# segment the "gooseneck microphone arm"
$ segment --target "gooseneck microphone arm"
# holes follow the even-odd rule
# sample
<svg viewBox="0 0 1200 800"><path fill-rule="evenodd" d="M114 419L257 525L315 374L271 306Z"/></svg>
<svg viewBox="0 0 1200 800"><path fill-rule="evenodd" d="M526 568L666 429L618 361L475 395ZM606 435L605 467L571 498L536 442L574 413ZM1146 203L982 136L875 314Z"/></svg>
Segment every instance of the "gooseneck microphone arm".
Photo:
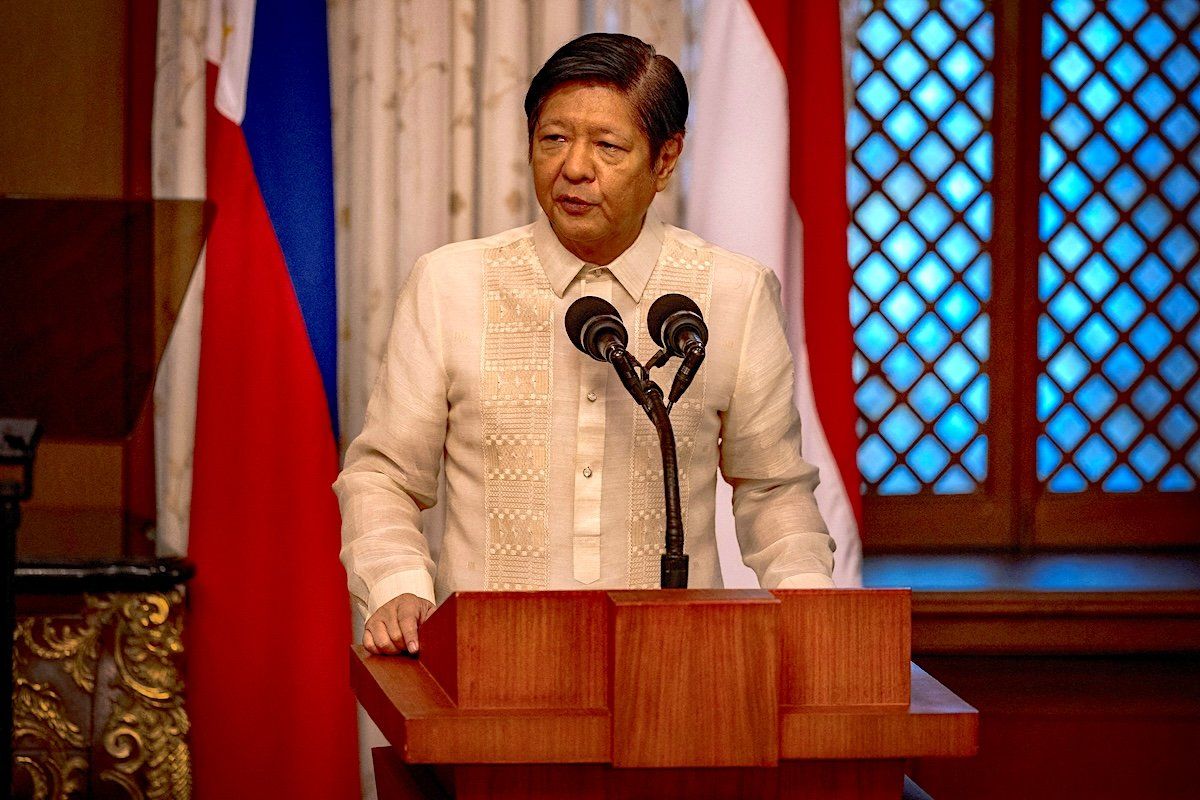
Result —
<svg viewBox="0 0 1200 800"><path fill-rule="evenodd" d="M661 387L650 380L645 370L627 350L628 336L617 309L601 298L587 296L575 301L567 311L565 323L568 336L577 348L597 361L606 361L614 367L623 384L645 412L656 430L663 462L665 513L665 551L661 559L660 588L686 588L688 580L688 557L684 552L684 536L675 438Z"/></svg>

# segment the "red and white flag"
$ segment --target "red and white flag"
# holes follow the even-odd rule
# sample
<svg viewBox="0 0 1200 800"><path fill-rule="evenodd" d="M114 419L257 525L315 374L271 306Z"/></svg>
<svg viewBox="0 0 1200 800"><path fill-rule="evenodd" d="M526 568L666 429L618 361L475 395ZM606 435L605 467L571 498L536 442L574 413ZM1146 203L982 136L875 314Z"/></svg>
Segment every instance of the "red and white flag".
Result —
<svg viewBox="0 0 1200 800"><path fill-rule="evenodd" d="M847 260L847 230L845 109L840 10L838 0L711 0L702 29L700 70L694 86L694 115L688 140L693 165L687 218L689 227L705 239L753 258L775 270L781 281L791 344L796 360L796 402L802 416L804 456L820 468L821 480L816 499L836 543L834 580L840 586L861 586L861 550L858 533L861 515L851 360L853 347L849 310L851 276ZM731 550L732 519L717 522L723 553ZM725 568L727 586L746 585L740 570Z"/></svg>

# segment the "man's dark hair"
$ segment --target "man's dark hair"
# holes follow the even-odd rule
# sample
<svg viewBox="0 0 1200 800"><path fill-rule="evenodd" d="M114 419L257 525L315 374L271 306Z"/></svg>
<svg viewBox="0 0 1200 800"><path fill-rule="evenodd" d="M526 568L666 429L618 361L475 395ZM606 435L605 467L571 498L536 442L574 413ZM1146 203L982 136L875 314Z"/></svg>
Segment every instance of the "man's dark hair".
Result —
<svg viewBox="0 0 1200 800"><path fill-rule="evenodd" d="M564 84L574 82L613 86L630 101L640 129L649 139L651 160L656 161L663 144L674 135L684 133L689 101L686 84L678 68L670 58L656 53L652 46L633 36L610 33L591 33L578 37L559 48L545 63L532 80L524 102L531 149L535 126L546 101L555 90Z"/></svg>

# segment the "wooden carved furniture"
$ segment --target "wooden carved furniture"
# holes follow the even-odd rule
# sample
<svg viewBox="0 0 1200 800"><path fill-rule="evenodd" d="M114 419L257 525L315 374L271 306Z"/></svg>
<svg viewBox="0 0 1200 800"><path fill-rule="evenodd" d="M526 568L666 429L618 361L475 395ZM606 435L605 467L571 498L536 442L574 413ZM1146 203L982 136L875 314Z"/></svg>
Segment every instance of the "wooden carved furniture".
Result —
<svg viewBox="0 0 1200 800"><path fill-rule="evenodd" d="M183 800L190 796L192 776L187 742L188 718L184 704L182 631L184 614L183 589L193 570L185 561L166 560L82 565L25 565L17 570L17 622L13 642L15 693L13 749L15 797L19 800L44 800L169 798Z"/></svg>
<svg viewBox="0 0 1200 800"><path fill-rule="evenodd" d="M356 695L392 745L373 751L379 796L385 798L742 798L900 798L904 783L904 759L920 756L965 756L976 751L976 711L910 663L910 594L906 590L736 591L679 590L506 593L458 593L447 600L422 628L420 658L372 656L356 646L350 661Z"/></svg>

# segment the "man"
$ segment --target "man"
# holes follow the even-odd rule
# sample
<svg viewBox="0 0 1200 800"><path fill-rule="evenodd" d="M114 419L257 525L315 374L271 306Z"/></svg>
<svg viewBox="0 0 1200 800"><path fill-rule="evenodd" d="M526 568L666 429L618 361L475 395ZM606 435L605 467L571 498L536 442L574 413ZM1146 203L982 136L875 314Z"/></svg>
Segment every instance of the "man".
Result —
<svg viewBox="0 0 1200 800"><path fill-rule="evenodd" d="M336 487L344 519L342 554L352 595L368 616L363 645L374 654L419 650L418 627L439 599L459 590L657 587L664 528L660 454L653 428L609 367L574 349L563 329L564 312L580 295L597 295L615 304L630 331L630 349L643 364L655 350L644 327L648 307L664 293L683 293L699 303L711 331L707 359L673 413L692 588L722 585L713 530L717 464L733 488L733 504L742 556L766 588L832 587L832 543L814 503L816 469L801 459L799 418L792 402L792 360L783 331L778 282L768 269L664 224L648 209L655 195L666 187L683 149L687 89L676 65L633 36L590 33L558 49L534 78L525 100L534 188L544 215L533 224L479 240L449 245L419 259L398 301L388 351L367 410L365 428L350 448ZM442 456L446 470L447 510L442 552L436 570L420 527L420 511L434 505ZM673 365L655 374L660 385L669 385Z"/></svg>

